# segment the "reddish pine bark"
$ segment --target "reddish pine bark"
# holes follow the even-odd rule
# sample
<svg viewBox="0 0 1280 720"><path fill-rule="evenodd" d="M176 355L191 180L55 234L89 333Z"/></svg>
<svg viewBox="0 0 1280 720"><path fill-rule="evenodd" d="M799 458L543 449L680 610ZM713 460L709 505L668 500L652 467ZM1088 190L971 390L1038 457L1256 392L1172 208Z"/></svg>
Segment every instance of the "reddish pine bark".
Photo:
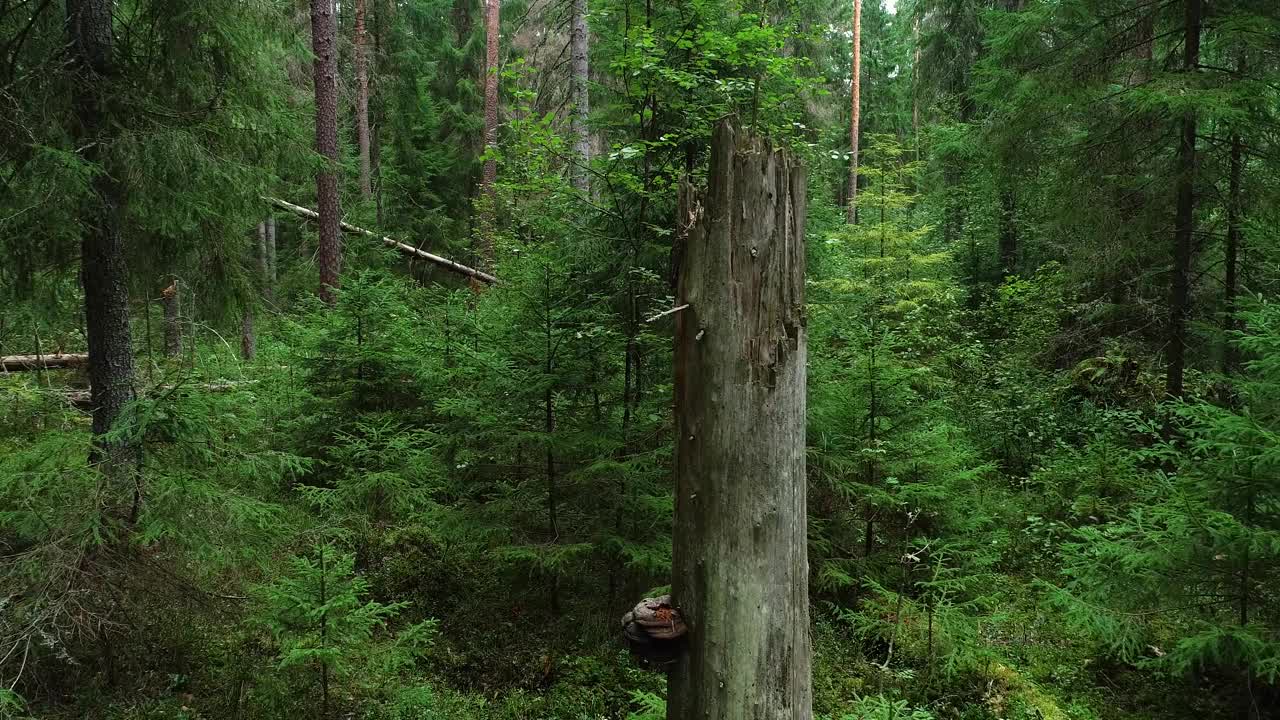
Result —
<svg viewBox="0 0 1280 720"><path fill-rule="evenodd" d="M498 76L500 15L499 0L486 0L486 57L484 91L484 144L486 150L495 147L497 143L499 80ZM482 184L486 192L492 193L496 177L496 162L491 158L484 163Z"/></svg>
<svg viewBox="0 0 1280 720"><path fill-rule="evenodd" d="M359 152L359 183L362 198L367 200L372 196L371 147L369 115L369 79L367 49L368 40L366 26L366 0L355 0L354 52L356 71L356 119L357 141Z"/></svg>
<svg viewBox="0 0 1280 720"><path fill-rule="evenodd" d="M163 289L161 299L164 315L164 338L166 355L171 358L179 357L182 352L181 301L180 281L175 277L171 281L170 285Z"/></svg>
<svg viewBox="0 0 1280 720"><path fill-rule="evenodd" d="M318 259L320 279L319 295L328 304L335 302L335 291L340 285L342 254L340 227L340 208L336 172L339 156L337 121L337 77L336 20L333 0L311 0L312 41L314 56L313 70L316 110L316 151L327 160L326 168L317 173L317 207L319 214L319 238Z"/></svg>
<svg viewBox="0 0 1280 720"><path fill-rule="evenodd" d="M853 0L853 32L852 47L851 100L850 157L849 200L847 210L847 223L854 224L857 218L857 179L859 159L860 111L861 25L861 0Z"/></svg>

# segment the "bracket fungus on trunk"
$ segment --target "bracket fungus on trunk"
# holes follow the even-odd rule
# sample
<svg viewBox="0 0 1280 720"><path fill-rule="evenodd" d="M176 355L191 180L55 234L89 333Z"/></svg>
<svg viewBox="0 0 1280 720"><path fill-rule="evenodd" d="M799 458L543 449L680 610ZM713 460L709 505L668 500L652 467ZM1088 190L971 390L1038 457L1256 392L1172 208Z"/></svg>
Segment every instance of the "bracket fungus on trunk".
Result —
<svg viewBox="0 0 1280 720"><path fill-rule="evenodd" d="M623 634L633 653L651 666L660 668L672 665L684 650L688 628L679 609L672 604L670 594L644 599L622 617Z"/></svg>

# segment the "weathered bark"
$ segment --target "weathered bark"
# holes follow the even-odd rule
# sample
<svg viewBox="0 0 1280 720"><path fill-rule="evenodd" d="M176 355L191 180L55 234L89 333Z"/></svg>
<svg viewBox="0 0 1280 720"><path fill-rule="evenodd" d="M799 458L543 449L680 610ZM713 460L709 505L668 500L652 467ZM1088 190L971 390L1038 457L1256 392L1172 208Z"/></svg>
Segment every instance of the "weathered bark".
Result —
<svg viewBox="0 0 1280 720"><path fill-rule="evenodd" d="M368 39L366 28L366 0L355 0L354 16L354 54L356 77L356 131L359 156L359 183L362 199L368 200L372 197L371 170L371 142L369 116L369 80L367 50Z"/></svg>
<svg viewBox="0 0 1280 720"><path fill-rule="evenodd" d="M119 179L124 175L113 171L102 150L111 145L112 126L108 100L115 71L113 39L112 1L106 0L67 0L66 7L69 48L73 65L75 127L72 133L86 163L98 170L93 175L91 196L82 210L81 275L85 298L85 315L92 403L92 432L95 439L90 461L103 463L110 474L120 478L130 473L137 461L135 448L126 440L107 442L104 438L134 395L134 367L128 309L127 269L120 223L127 191ZM139 499L135 488L134 506L128 516L135 516Z"/></svg>
<svg viewBox="0 0 1280 720"><path fill-rule="evenodd" d="M164 315L164 337L166 356L173 358L179 357L182 352L182 331L180 282L176 277L171 279L171 284L162 290L161 299Z"/></svg>
<svg viewBox="0 0 1280 720"><path fill-rule="evenodd" d="M1184 394L1184 380L1187 326L1190 309L1190 281L1194 236L1197 113L1192 107L1184 111L1181 123L1181 139L1178 151L1176 194L1176 212L1169 308L1169 332L1166 381L1166 393L1173 398ZM1202 0L1186 0L1185 26L1186 30L1183 71L1189 76L1195 72L1199 61L1199 54L1202 8Z"/></svg>
<svg viewBox="0 0 1280 720"><path fill-rule="evenodd" d="M318 259L320 279L319 295L327 303L332 304L336 299L334 291L339 287L342 261L341 237L339 227L341 215L336 174L339 158L337 119L337 74L336 21L333 0L311 0L312 45L314 54L313 71L316 112L316 151L327 160L325 168L316 174L319 235Z"/></svg>
<svg viewBox="0 0 1280 720"><path fill-rule="evenodd" d="M375 233L369 230L344 222L340 222L340 230L363 235L380 241L405 255L422 259L459 274L490 284L497 283L499 279L490 274L461 264L449 259L427 252L415 247ZM310 219L317 219L320 215L314 210L299 206L276 198L264 197L263 199L282 209L287 210L299 216Z"/></svg>
<svg viewBox="0 0 1280 720"><path fill-rule="evenodd" d="M67 369L85 367L89 362L89 355L85 353L75 353L61 354L49 355L40 354L30 355L16 355L0 357L0 372L29 371L43 369Z"/></svg>
<svg viewBox="0 0 1280 720"><path fill-rule="evenodd" d="M573 99L572 131L574 136L575 160L572 177L575 188L585 193L590 191L590 176L591 148L589 126L589 30L587 21L588 9L588 0L573 0L571 52Z"/></svg>
<svg viewBox="0 0 1280 720"><path fill-rule="evenodd" d="M847 210L847 223L854 224L857 220L857 192L859 157L861 86L860 78L861 70L861 0L853 0L853 28L852 51L851 92L850 159L849 196Z"/></svg>
<svg viewBox="0 0 1280 720"><path fill-rule="evenodd" d="M672 720L757 718L807 720L811 717L810 653L807 587L805 444L806 324L804 298L805 173L786 153L723 122L714 131L706 208L699 208L690 188L682 187L679 218L694 217L681 270L677 303L691 306L676 315L675 402L678 433L676 452L677 491L673 567L673 596L690 627L688 651L669 675L668 717Z"/></svg>

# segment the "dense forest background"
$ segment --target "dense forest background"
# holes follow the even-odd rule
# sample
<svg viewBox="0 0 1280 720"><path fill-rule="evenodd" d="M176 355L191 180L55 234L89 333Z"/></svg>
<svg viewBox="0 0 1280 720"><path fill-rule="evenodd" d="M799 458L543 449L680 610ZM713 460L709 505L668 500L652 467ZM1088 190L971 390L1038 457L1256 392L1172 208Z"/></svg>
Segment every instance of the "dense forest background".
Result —
<svg viewBox="0 0 1280 720"><path fill-rule="evenodd" d="M711 128L727 115L801 157L808 168L809 531L815 715L833 720L1275 718L1280 710L1280 7L1268 0L862 0L853 55L855 2L820 0L506 0L283 0L0 0L0 583L0 717L103 718L662 718L665 679L628 657L617 620L637 599L670 583L672 526L672 277L682 255L677 184L705 184ZM84 369L86 348L110 359Z"/></svg>

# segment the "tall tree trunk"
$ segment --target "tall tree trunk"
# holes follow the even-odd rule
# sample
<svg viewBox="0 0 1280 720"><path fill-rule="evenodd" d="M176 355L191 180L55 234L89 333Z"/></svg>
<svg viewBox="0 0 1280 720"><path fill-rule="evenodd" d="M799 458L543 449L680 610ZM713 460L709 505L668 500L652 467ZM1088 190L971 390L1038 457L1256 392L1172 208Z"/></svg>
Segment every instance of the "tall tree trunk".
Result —
<svg viewBox="0 0 1280 720"><path fill-rule="evenodd" d="M555 456L551 443L551 437L555 429L555 415L554 394L549 386L544 392L545 430L548 436L545 454L548 524L551 545L559 543L558 505L559 498ZM550 569L549 608L553 616L559 616L561 612L559 596L559 582L560 570L554 567Z"/></svg>
<svg viewBox="0 0 1280 720"><path fill-rule="evenodd" d="M484 146L486 151L498 146L498 31L500 18L497 0L485 0L484 29L485 42L484 69ZM493 193L493 184L498 180L498 165L492 158L484 160L484 173L481 180L485 192Z"/></svg>
<svg viewBox="0 0 1280 720"><path fill-rule="evenodd" d="M337 70L336 25L334 0L311 0L312 41L314 57L313 71L316 111L316 151L328 161L324 169L317 173L317 207L319 214L319 240L318 257L320 280L319 296L328 304L333 304L336 298L334 291L339 287L342 261L341 235L339 226L341 214L336 173L339 159L339 150L337 124Z"/></svg>
<svg viewBox="0 0 1280 720"><path fill-rule="evenodd" d="M805 174L786 152L736 130L727 120L714 129L706 209L699 208L688 185L681 188L679 218L695 217L681 265L677 303L690 306L676 316L675 405L679 430L676 451L677 492L673 564L673 597L690 625L689 647L669 676L668 718L757 718L810 720L811 696L805 477L806 343L804 292Z"/></svg>
<svg viewBox="0 0 1280 720"><path fill-rule="evenodd" d="M274 301L274 289L278 279L277 256L277 221L273 214L267 217L267 241L266 245L268 269L268 286L267 295L268 299Z"/></svg>
<svg viewBox="0 0 1280 720"><path fill-rule="evenodd" d="M368 38L366 28L366 0L355 0L354 37L354 55L356 70L356 130L359 153L359 185L362 199L367 200L372 197L371 142L369 115L369 76L367 50Z"/></svg>
<svg viewBox="0 0 1280 720"><path fill-rule="evenodd" d="M913 19L913 30L914 60L912 70L912 123L915 160L919 162L920 156L919 93L921 56L920 37L920 17L918 12Z"/></svg>
<svg viewBox="0 0 1280 720"><path fill-rule="evenodd" d="M549 543L555 546L559 541L558 504L559 498L553 439L556 420L552 374L555 368L554 360L555 346L553 335L552 293L550 267L544 266L545 295L544 350L544 371L548 385L544 392L544 431L546 435L545 460ZM549 607L553 615L558 616L561 611L559 599L559 569L554 567L550 569Z"/></svg>
<svg viewBox="0 0 1280 720"><path fill-rule="evenodd" d="M1229 179L1227 231L1225 247L1224 310L1223 326L1227 336L1224 343L1223 373L1232 374L1238 369L1240 362L1239 350L1230 336L1231 332L1240 329L1236 318L1239 284L1240 245L1242 216L1241 195L1243 156L1242 141L1237 131L1231 135L1231 145Z"/></svg>
<svg viewBox="0 0 1280 720"><path fill-rule="evenodd" d="M247 303L243 309L241 321L241 356L243 360L248 361L253 360L256 354L256 342L255 319L254 309L252 303Z"/></svg>
<svg viewBox="0 0 1280 720"><path fill-rule="evenodd" d="M102 149L110 145L112 126L106 101L115 71L111 0L67 0L66 7L69 48L73 65L75 127L73 131L85 162L95 168L89 200L82 209L81 276L85 298L85 317L91 390L93 446L90 461L99 462L115 477L124 477L137 467L137 449L126 440L105 441L105 437L134 396L134 367L128 308L127 272L120 219L126 199L126 188L121 184L122 173L112 171ZM136 516L141 497L140 485L135 483L131 519Z"/></svg>
<svg viewBox="0 0 1280 720"><path fill-rule="evenodd" d="M498 137L499 59L500 0L485 0L486 14L486 56L484 86L484 148L489 157L485 158L482 174L482 193L489 203L479 238L479 266L486 271L493 267L494 254L493 241L493 223L496 218L496 162L492 155L496 149Z"/></svg>
<svg viewBox="0 0 1280 720"><path fill-rule="evenodd" d="M273 246L274 222L272 218L268 217L258 224L257 231L257 251L256 258L257 280L261 293L262 298L268 302L274 302L274 277L273 258L274 250Z"/></svg>
<svg viewBox="0 0 1280 720"><path fill-rule="evenodd" d="M179 357L182 352L181 290L181 283L175 276L169 285L162 290L162 303L164 315L164 338L166 355L171 358Z"/></svg>
<svg viewBox="0 0 1280 720"><path fill-rule="evenodd" d="M1134 87L1142 85L1150 81L1154 42L1154 12L1145 0L1139 0L1139 17L1135 27L1136 40L1133 51L1136 66L1130 77L1129 85Z"/></svg>
<svg viewBox="0 0 1280 720"><path fill-rule="evenodd" d="M572 119L575 154L572 177L575 188L584 193L589 192L590 186L589 168L591 160L591 147L588 123L590 107L589 102L589 30L587 21L588 9L588 0L573 0L571 48L573 100L574 104Z"/></svg>
<svg viewBox="0 0 1280 720"><path fill-rule="evenodd" d="M1243 164L1243 143L1239 130L1233 130L1231 137L1227 218L1227 229L1225 250L1224 311L1223 327L1226 335L1223 353L1223 373L1231 374L1238 370L1240 362L1239 350L1230 336L1231 332L1239 329L1240 325L1236 317L1239 288L1239 274L1243 215L1242 198ZM1243 51L1237 62L1237 75L1243 78L1247 63Z"/></svg>
<svg viewBox="0 0 1280 720"><path fill-rule="evenodd" d="M1187 326L1190 307L1190 277L1194 244L1197 113L1193 107L1184 111L1181 123L1181 139L1178 152L1178 176L1176 184L1176 213L1169 309L1169 334L1166 385L1166 393L1172 397L1181 397L1184 392L1184 380ZM1189 82L1198 64L1203 0L1186 0L1185 26L1186 32L1183 70Z"/></svg>
<svg viewBox="0 0 1280 720"><path fill-rule="evenodd" d="M873 459L878 443L877 438L878 414L880 410L878 401L876 369L876 314L880 310L877 308L872 311L871 322L871 341L868 358L869 403L868 424L868 458L864 466L864 484L868 487L874 487L879 473L877 462ZM875 551L875 508L867 504L864 532L864 557L869 559Z"/></svg>
<svg viewBox="0 0 1280 720"><path fill-rule="evenodd" d="M386 102L378 102L370 120L370 145L371 183L374 195L376 224L380 227L384 225L384 197L381 167L381 146L382 128L386 121ZM379 91L379 76L387 59L388 51L387 34L396 0L387 0L382 3L375 2L373 39L374 45L373 61L370 72L371 94Z"/></svg>
<svg viewBox="0 0 1280 720"><path fill-rule="evenodd" d="M1018 243L1016 194L1012 184L1008 184L1000 190L1000 209L998 250L1001 270L1003 277L1015 274L1017 265ZM1006 164L1004 171L1012 176L1012 168Z"/></svg>
<svg viewBox="0 0 1280 720"><path fill-rule="evenodd" d="M860 129L861 43L861 0L853 0L853 28L852 51L851 92L850 159L849 196L847 210L847 223L852 224L857 223L857 197Z"/></svg>
<svg viewBox="0 0 1280 720"><path fill-rule="evenodd" d="M265 219L256 226L256 250L255 259L257 282L261 287L263 294L267 292L270 285L270 260L268 248L268 224Z"/></svg>
<svg viewBox="0 0 1280 720"><path fill-rule="evenodd" d="M265 219L256 226L256 252L255 256L256 264L257 285L265 298L270 294L270 260L268 252L268 224ZM247 300L242 311L241 326L241 357L245 360L252 360L256 353L256 334L253 301Z"/></svg>

